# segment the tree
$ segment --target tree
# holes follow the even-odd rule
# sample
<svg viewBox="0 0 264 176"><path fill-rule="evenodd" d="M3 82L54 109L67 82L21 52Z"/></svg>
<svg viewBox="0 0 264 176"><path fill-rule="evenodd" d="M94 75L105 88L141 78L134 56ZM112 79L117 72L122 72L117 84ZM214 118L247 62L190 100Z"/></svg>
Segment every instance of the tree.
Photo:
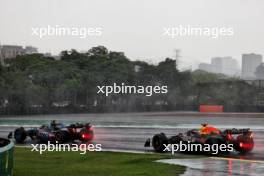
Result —
<svg viewBox="0 0 264 176"><path fill-rule="evenodd" d="M108 54L108 51L106 47L102 46L96 46L98 47L94 47L89 50L88 53L89 56L95 56L93 55L98 56L104 56Z"/></svg>
<svg viewBox="0 0 264 176"><path fill-rule="evenodd" d="M244 80L231 79L219 74L214 74L199 70L193 72L189 71L178 71L176 60L167 58L156 65L141 61L130 61L123 52L109 51L104 45L91 48L87 53L81 53L73 49L69 51L61 51L61 60L45 57L41 54L37 54L23 55L7 60L7 65L4 67L0 65L0 109L6 108L11 113L28 113L32 108L39 107L46 112L52 112L54 105L59 103L68 102L68 105L72 105L70 109L65 108L64 110L75 110L83 106L89 110L96 109L102 112L109 110L117 111L130 110L138 111L143 110L152 110L179 109L186 105L198 105L202 103L209 104L222 104L227 106L246 105L252 105L257 94L253 86L248 84ZM97 86L109 85L113 85L113 83L140 86L168 86L168 93L164 94L154 94L150 97L137 94L112 94L107 97L102 94L97 94ZM256 69L256 75L263 78L264 66L262 65ZM158 109L156 105L160 106Z"/></svg>

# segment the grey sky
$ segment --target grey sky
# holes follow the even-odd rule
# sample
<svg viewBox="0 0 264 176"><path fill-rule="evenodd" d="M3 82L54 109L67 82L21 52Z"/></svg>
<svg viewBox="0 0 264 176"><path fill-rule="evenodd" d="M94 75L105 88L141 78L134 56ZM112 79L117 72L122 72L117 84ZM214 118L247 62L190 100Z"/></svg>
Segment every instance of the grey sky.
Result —
<svg viewBox="0 0 264 176"><path fill-rule="evenodd" d="M242 53L254 52L264 54L264 36L263 32L264 26L264 1L258 0L147 0L39 0L0 0L0 40L1 44L8 44L31 45L38 47L41 52L51 52L55 54L64 49L69 49L74 48L78 50L86 50L93 46L104 45L110 50L124 51L129 58L134 60L139 59L144 59L151 60L155 63L166 57L171 57L174 55L173 50L179 47L182 51L182 63L188 66L199 61L209 62L210 58L216 56L232 56L240 62ZM172 39L163 35L163 27L173 27L179 25L187 25L205 27L234 27L234 37L221 37L218 39L214 39L207 37L177 37ZM68 37L47 37L40 39L36 36L32 36L32 27L44 27L48 25L54 25L80 27L102 27L103 34L99 37L90 37L83 39Z"/></svg>

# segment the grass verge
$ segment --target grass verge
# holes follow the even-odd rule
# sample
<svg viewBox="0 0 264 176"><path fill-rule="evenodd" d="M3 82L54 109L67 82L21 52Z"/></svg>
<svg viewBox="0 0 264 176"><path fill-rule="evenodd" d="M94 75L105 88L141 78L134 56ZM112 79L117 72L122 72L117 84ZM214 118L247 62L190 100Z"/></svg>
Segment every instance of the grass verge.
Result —
<svg viewBox="0 0 264 176"><path fill-rule="evenodd" d="M133 176L137 175L142 176L175 176L181 174L185 171L185 167L154 162L155 160L162 159L167 159L169 156L158 154L138 154L130 153L108 152L89 152L84 155L81 155L77 152L47 152L41 155L36 152L31 152L29 148L15 148L15 152L14 155L15 159L14 176Z"/></svg>

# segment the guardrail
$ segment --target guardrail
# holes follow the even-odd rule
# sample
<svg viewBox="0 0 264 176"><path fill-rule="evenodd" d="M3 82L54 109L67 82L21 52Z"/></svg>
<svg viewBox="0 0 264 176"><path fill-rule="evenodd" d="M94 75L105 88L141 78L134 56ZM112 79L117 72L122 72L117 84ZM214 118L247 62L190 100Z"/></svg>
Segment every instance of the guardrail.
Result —
<svg viewBox="0 0 264 176"><path fill-rule="evenodd" d="M11 140L0 138L0 176L12 176L13 174L13 158L14 144Z"/></svg>

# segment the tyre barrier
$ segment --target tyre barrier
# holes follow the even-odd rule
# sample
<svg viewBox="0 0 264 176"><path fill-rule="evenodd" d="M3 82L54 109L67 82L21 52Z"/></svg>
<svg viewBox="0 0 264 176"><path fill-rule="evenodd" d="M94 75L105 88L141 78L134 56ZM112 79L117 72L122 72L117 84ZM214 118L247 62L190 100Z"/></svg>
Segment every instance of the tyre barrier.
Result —
<svg viewBox="0 0 264 176"><path fill-rule="evenodd" d="M2 138L0 138L0 176L12 176L13 174L13 159L14 143L10 140Z"/></svg>

